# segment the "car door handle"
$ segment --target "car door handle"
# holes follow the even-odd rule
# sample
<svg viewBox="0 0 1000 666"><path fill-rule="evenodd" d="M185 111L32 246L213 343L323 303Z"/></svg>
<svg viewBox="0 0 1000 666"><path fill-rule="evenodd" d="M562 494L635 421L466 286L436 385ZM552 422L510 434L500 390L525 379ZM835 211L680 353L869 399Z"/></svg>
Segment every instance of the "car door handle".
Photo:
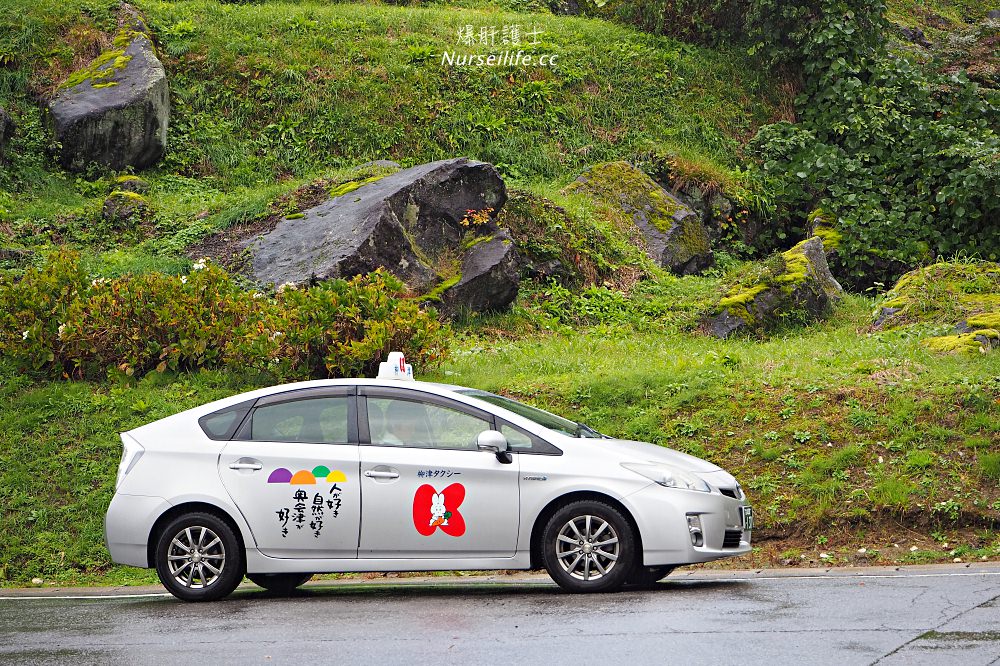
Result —
<svg viewBox="0 0 1000 666"><path fill-rule="evenodd" d="M400 477L399 472L385 471L369 470L364 472L364 476L369 478L380 479L395 479Z"/></svg>
<svg viewBox="0 0 1000 666"><path fill-rule="evenodd" d="M255 470L253 471L261 470L263 466L260 462L238 462L231 463L228 467L233 470Z"/></svg>

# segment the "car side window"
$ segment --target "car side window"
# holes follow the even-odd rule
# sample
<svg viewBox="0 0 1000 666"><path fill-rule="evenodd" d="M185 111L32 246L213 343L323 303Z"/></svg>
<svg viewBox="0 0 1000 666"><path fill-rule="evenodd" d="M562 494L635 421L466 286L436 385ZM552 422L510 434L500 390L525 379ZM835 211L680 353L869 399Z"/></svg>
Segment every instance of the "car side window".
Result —
<svg viewBox="0 0 1000 666"><path fill-rule="evenodd" d="M502 420L498 419L499 430L506 437L509 446L512 451L527 453L537 453L553 455L559 455L562 453L560 449L537 437L533 436L525 431Z"/></svg>
<svg viewBox="0 0 1000 666"><path fill-rule="evenodd" d="M349 403L351 398L344 396L294 400L257 407L251 414L249 428L249 439L255 441L294 442L303 443L348 443Z"/></svg>
<svg viewBox="0 0 1000 666"><path fill-rule="evenodd" d="M461 411L436 404L404 399L368 397L367 404L371 443L375 445L423 448L439 448L477 450L477 435L491 427L488 421Z"/></svg>

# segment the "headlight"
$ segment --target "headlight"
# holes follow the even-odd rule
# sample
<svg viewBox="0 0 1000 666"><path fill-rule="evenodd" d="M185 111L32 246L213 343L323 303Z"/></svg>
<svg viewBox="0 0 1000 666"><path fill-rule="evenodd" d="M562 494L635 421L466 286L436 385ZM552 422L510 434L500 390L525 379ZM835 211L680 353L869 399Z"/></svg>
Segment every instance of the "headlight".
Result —
<svg viewBox="0 0 1000 666"><path fill-rule="evenodd" d="M692 490L703 492L710 492L710 487L704 480L694 474L661 464L621 463L622 467L639 474L662 486Z"/></svg>

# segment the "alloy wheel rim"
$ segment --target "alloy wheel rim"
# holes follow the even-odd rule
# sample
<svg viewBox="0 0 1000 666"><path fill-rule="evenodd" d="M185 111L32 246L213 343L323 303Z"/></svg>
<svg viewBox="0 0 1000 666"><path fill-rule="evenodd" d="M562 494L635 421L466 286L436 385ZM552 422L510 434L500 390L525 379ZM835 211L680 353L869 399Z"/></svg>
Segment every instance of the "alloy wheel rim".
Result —
<svg viewBox="0 0 1000 666"><path fill-rule="evenodd" d="M572 518L561 528L556 538L556 551L557 559L562 569L573 578L584 581L592 581L602 578L610 573L617 564L620 554L620 543L617 533L611 524L598 516L590 515L583 515Z"/></svg>
<svg viewBox="0 0 1000 666"><path fill-rule="evenodd" d="M167 554L167 564L170 575L178 584L191 589L204 589L215 583L222 574L225 566L226 554L224 545L220 537L209 528L197 525L184 528L172 538Z"/></svg>

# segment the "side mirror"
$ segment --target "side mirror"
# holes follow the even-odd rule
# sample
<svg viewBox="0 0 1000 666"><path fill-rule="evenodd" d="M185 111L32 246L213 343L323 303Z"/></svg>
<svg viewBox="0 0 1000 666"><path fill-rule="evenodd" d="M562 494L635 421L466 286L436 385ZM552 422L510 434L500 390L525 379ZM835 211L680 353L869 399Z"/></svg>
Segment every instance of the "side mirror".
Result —
<svg viewBox="0 0 1000 666"><path fill-rule="evenodd" d="M477 446L480 451L488 451L494 453L501 463L508 464L512 462L512 458L509 452L509 445L506 438L501 432L494 430L487 430L480 433L477 437Z"/></svg>

